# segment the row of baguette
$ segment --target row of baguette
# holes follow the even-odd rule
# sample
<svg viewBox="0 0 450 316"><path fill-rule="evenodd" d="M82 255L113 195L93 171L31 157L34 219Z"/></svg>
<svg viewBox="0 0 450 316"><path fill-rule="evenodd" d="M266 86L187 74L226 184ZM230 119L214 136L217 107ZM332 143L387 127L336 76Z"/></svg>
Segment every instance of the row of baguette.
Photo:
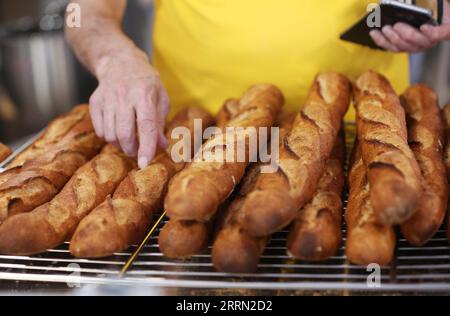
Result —
<svg viewBox="0 0 450 316"><path fill-rule="evenodd" d="M279 170L274 173L262 173L262 164L250 164L249 150L244 162L217 162L197 161L187 164L173 162L170 155L173 143L164 151L160 152L150 166L137 171L135 161L96 137L90 121L88 107L83 105L51 123L41 137L27 150L14 159L8 170L0 175L0 253L19 255L41 253L70 239L70 251L75 256L88 258L108 256L142 240L148 228L153 214L164 207L170 219L160 233L159 244L161 251L169 258L186 259L201 252L213 237L212 258L217 270L229 272L251 272L255 270L268 240L277 231L289 227L287 248L290 255L306 261L326 260L336 253L341 243L342 193L344 186L345 143L341 123L353 97L357 111L357 144L353 150L348 180L350 195L346 214L347 230L346 252L350 261L359 264L377 263L385 265L392 261L396 239L394 227L400 225L402 234L414 245L423 245L434 235L443 222L447 208L448 190L443 145L447 140L436 95L429 89L421 85L410 87L399 99L385 77L373 72L366 72L353 83L338 73L324 73L316 77L304 106L295 115L282 110L284 99L278 88L264 84L251 87L241 99L228 100L216 118L216 124L224 132L210 137L200 150L224 144L225 128L230 127L280 127ZM175 127L184 126L194 131L193 119L202 119L204 128L213 125L213 119L206 111L193 107L181 111L166 128L168 138ZM223 151L234 150L237 146L225 147Z"/></svg>

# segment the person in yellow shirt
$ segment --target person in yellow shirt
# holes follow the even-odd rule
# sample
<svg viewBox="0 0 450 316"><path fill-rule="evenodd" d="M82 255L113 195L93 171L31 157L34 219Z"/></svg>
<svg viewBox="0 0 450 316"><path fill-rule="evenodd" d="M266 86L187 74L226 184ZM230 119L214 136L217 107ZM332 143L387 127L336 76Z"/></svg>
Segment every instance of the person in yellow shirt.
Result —
<svg viewBox="0 0 450 316"><path fill-rule="evenodd" d="M284 92L287 106L293 109L299 108L315 75L322 71L340 71L352 79L368 69L379 71L389 78L399 93L406 88L409 81L407 52L415 52L427 49L441 41L450 39L450 4L445 1L444 22L442 26L424 26L419 30L402 23L385 27L380 31L373 30L370 34L376 43L388 51L376 50L339 40L339 35L363 16L372 0L313 1L299 0L155 0L155 11L153 37L154 51L151 62L121 30L121 21L127 4L126 0L73 0L81 9L81 27L66 28L67 39L80 59L98 79L99 85L90 100L91 115L97 135L119 146L129 155L138 157L139 167L145 167L152 160L158 147L166 144L162 131L170 107L172 112L189 105L200 105L216 113L225 99L241 95L250 85L261 82L274 83ZM136 137L139 133L139 145Z"/></svg>

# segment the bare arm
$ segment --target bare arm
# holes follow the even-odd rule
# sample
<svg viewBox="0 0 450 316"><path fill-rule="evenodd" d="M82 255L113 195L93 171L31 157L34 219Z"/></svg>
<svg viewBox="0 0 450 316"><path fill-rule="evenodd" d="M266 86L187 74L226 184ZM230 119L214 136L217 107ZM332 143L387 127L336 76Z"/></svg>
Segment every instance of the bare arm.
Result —
<svg viewBox="0 0 450 316"><path fill-rule="evenodd" d="M80 60L98 79L99 85L90 100L91 114L97 134L109 142L118 145L129 155L138 157L140 167L144 167L153 159L158 145L165 146L165 141L162 131L169 106L169 102L167 94L161 83L158 72L150 65L148 58L121 30L121 21L127 4L127 0L74 0L81 8L81 28L66 28L66 37Z"/></svg>

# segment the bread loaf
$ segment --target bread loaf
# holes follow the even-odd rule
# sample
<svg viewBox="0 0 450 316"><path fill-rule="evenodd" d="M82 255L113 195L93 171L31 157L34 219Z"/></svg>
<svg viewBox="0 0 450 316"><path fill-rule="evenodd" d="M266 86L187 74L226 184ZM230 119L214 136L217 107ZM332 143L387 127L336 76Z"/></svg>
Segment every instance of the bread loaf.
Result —
<svg viewBox="0 0 450 316"><path fill-rule="evenodd" d="M345 217L347 226L346 247L346 253L347 259L353 263L366 266L369 264L374 263L384 266L392 262L394 254L396 242L396 236L392 226L386 226L378 223L369 195L370 186L368 181L366 168L361 156L361 149L359 145L355 145L352 161L353 161L349 174L348 180L350 189L348 203Z"/></svg>
<svg viewBox="0 0 450 316"><path fill-rule="evenodd" d="M447 173L450 177L450 104L448 104L448 105L444 107L442 111L442 115L444 123L445 131L446 144L445 148L444 157L446 165L447 171Z"/></svg>
<svg viewBox="0 0 450 316"><path fill-rule="evenodd" d="M213 220L207 221L189 221L174 219L170 219L163 227L158 237L158 242L160 250L164 255L165 257L173 259L188 259L195 255L200 253L207 247L210 235L213 225ZM226 101L219 112L216 117L216 126L222 130L225 129L227 124L235 117L238 115L238 108L239 104L238 100L232 99Z"/></svg>
<svg viewBox="0 0 450 316"><path fill-rule="evenodd" d="M0 163L4 161L12 153L10 148L5 145L2 143L0 143Z"/></svg>
<svg viewBox="0 0 450 316"><path fill-rule="evenodd" d="M212 136L202 147L201 151L203 158L211 156L211 148L224 150L224 157L234 157L233 161L211 161L207 159L198 159L189 164L185 169L175 176L171 182L165 202L165 208L169 217L177 220L198 221L208 222L214 217L220 204L232 193L235 187L240 181L250 160L256 157L249 157L249 142L245 140L245 157L240 161L236 159L238 146L235 138L234 147L226 143L228 136L224 129L221 134ZM283 103L283 97L278 88L267 84L260 84L249 89L240 100L236 116L225 127L238 128L253 128L258 135L259 128L270 128L273 124L276 117ZM231 135L247 139L245 131L237 135Z"/></svg>
<svg viewBox="0 0 450 316"><path fill-rule="evenodd" d="M222 215L218 224L216 236L214 240L212 251L212 261L215 269L222 272L233 273L251 273L256 271L259 260L262 255L269 236L259 237L253 237L241 226L242 205L246 195L254 189L255 179L260 172L260 165L253 165L244 178L240 192Z"/></svg>
<svg viewBox="0 0 450 316"><path fill-rule="evenodd" d="M358 136L361 146L363 160L367 168L368 179L370 186L370 198L372 206L379 223L388 226L402 223L411 218L416 210L418 200L422 193L420 169L414 155L408 145L405 113L395 92L385 77L370 71L360 76L355 82L355 94L357 114L357 124Z"/></svg>
<svg viewBox="0 0 450 316"><path fill-rule="evenodd" d="M243 218L242 206L246 196L255 190L258 179L262 174L261 164L255 164L250 167L243 180L238 194L228 208L219 217L215 238L212 250L212 259L215 269L219 271L231 273L250 273L256 271L259 260L263 253L266 244L270 236L255 237L251 235L243 228L242 223ZM280 131L279 135L281 139L290 131L295 115L286 111L282 111L276 121L276 126L280 127Z"/></svg>
<svg viewBox="0 0 450 316"><path fill-rule="evenodd" d="M66 132L66 127L54 122L44 135L47 135L45 139L48 144L52 143L52 147L46 147L46 152L41 152L45 146L43 141L31 151L38 156L27 159L23 165L9 169L0 176L0 223L11 216L30 211L37 207L51 200L63 187L75 172L79 168L99 152L104 143L95 134L88 111L83 111L84 107L80 107L75 110L77 119L75 125L71 126L70 131L66 133L58 132L57 125ZM64 134L63 138L57 138L56 135ZM49 139L58 140L56 144Z"/></svg>
<svg viewBox="0 0 450 316"><path fill-rule="evenodd" d="M40 137L29 147L21 153L10 163L8 167L12 168L23 165L27 160L39 157L48 152L53 150L57 146L63 138L74 140L80 136L78 129L79 124L89 118L89 105L82 104L73 108L69 113L62 115L51 122L49 124Z"/></svg>
<svg viewBox="0 0 450 316"><path fill-rule="evenodd" d="M255 185L256 189L247 196L242 206L242 226L253 236L267 236L289 225L294 219L299 209L303 207L312 197L316 190L319 180L325 169L325 163L329 157L335 143L337 134L341 127L341 122L350 104L351 92L351 83L343 76L336 73L324 73L317 76L311 88L305 105L298 114L289 133L284 134L280 143L278 164L279 168L276 173L268 173L259 175Z"/></svg>
<svg viewBox="0 0 450 316"><path fill-rule="evenodd" d="M104 257L123 250L143 239L149 227L153 214L161 208L163 199L170 178L184 167L184 162L174 162L171 158L171 147L176 140L172 140L166 152L161 152L147 168L140 170L133 170L121 183L115 192L112 198L109 198L95 209L80 222L71 240L70 251L74 256L87 258ZM187 127L191 133L191 140L193 143L194 131L194 119L202 120L203 129L212 125L212 117L205 111L199 108L192 107L181 111L174 118L167 126L166 137L170 139L173 130L178 127Z"/></svg>
<svg viewBox="0 0 450 316"><path fill-rule="evenodd" d="M58 195L49 202L28 213L21 214L8 218L0 227L0 253L15 255L29 255L43 252L69 239L80 221L92 210L106 199L126 176L130 170L136 166L134 162L109 144L105 150L78 170Z"/></svg>
<svg viewBox="0 0 450 316"><path fill-rule="evenodd" d="M289 233L287 243L288 253L295 258L307 261L317 261L326 260L335 255L338 250L342 240L341 231L342 207L343 206L341 197L345 180L344 172L345 150L345 137L343 131L339 137L338 137L332 153L326 164L325 171L318 184L318 188L311 201L302 209L298 213Z"/></svg>
<svg viewBox="0 0 450 316"><path fill-rule="evenodd" d="M432 238L441 226L444 220L446 212L448 200L448 184L446 172L446 168L443 158L443 145L445 141L444 128L440 112L437 95L430 89L422 85L416 85L409 88L402 96L402 102L407 116L408 134L409 143L419 165L423 180L423 193L419 200L416 212L410 219L401 225L401 231L404 237L413 245L418 246L422 246Z"/></svg>
<svg viewBox="0 0 450 316"><path fill-rule="evenodd" d="M448 183L450 183L450 104L446 105L448 106L445 106L442 112L444 120L446 132L446 142L445 155L444 153L446 167L447 171ZM448 209L447 214L448 212L447 221L447 236L450 243L450 205L448 205L447 208Z"/></svg>

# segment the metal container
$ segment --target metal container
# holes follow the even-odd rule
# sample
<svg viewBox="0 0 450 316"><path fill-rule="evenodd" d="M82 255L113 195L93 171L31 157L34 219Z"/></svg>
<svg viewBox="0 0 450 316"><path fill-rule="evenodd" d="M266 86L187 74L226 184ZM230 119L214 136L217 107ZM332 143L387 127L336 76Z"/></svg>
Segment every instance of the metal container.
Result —
<svg viewBox="0 0 450 316"><path fill-rule="evenodd" d="M87 100L89 95L95 87L95 81L83 68L76 59L65 41L62 25L47 17L42 19L39 26L32 23L27 27L16 27L9 30L0 40L0 46L2 70L0 80L4 85L8 94L17 106L17 114L16 121L9 124L8 130L2 131L6 141L38 131L52 118L59 114L66 112L77 103ZM46 21L55 28L47 31L43 31L42 21Z"/></svg>

